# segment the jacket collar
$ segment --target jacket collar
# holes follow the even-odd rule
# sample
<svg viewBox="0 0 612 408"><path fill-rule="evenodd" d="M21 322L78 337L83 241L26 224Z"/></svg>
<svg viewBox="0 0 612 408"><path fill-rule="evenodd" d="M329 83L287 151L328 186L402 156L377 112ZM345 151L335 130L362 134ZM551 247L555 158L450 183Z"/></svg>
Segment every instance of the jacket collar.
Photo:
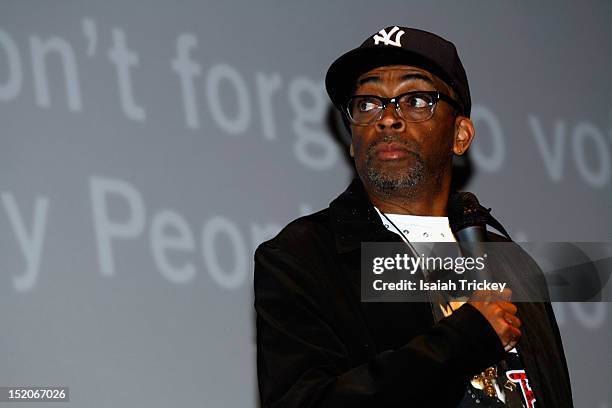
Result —
<svg viewBox="0 0 612 408"><path fill-rule="evenodd" d="M401 242L400 237L396 234L391 232L385 228L369 199L360 179L356 177L342 194L330 203L331 224L335 237L336 248L338 253L346 253L360 248L362 242Z"/></svg>

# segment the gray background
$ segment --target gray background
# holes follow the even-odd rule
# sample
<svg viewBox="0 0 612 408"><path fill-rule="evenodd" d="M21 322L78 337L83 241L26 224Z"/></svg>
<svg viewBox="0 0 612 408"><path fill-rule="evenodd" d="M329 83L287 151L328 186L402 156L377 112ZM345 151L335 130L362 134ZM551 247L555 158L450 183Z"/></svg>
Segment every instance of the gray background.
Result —
<svg viewBox="0 0 612 408"><path fill-rule="evenodd" d="M104 407L165 406L243 407L256 406L255 352L251 286L253 248L298 215L325 207L348 183L352 174L345 148L331 132L337 123L321 84L332 60L386 25L408 25L433 31L455 41L470 79L477 136L470 157L472 175L465 188L477 193L517 240L564 241L610 241L612 134L611 71L612 6L611 2L502 2L320 1L300 2L120 1L0 1L0 287L0 385L69 385L72 406ZM611 407L611 304L556 304L577 407ZM188 50L181 64L178 49Z"/></svg>

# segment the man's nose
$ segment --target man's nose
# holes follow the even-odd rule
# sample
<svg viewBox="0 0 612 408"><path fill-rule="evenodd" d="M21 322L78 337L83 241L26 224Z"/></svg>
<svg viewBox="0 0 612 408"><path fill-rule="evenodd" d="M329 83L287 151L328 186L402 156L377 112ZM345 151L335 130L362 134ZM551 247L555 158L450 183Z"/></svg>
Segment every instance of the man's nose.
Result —
<svg viewBox="0 0 612 408"><path fill-rule="evenodd" d="M397 111L395 104L391 103L386 106L382 113L381 118L377 121L376 126L377 130L381 131L391 129L398 131L402 131L406 125L404 119L400 117Z"/></svg>

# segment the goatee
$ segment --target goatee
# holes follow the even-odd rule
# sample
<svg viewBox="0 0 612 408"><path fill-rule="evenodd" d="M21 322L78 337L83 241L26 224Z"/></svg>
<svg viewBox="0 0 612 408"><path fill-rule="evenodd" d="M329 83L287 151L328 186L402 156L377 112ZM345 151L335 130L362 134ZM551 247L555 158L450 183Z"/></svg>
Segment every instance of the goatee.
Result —
<svg viewBox="0 0 612 408"><path fill-rule="evenodd" d="M375 148L378 143L374 143L368 148L365 165L366 171L366 176L370 185L383 194L388 195L400 189L409 190L419 185L424 180L425 165L422 157L417 148L403 141L399 141L394 138L387 137L381 142L398 142L407 146L408 150L408 154L412 156L409 164L402 168L385 170L378 168L375 164Z"/></svg>

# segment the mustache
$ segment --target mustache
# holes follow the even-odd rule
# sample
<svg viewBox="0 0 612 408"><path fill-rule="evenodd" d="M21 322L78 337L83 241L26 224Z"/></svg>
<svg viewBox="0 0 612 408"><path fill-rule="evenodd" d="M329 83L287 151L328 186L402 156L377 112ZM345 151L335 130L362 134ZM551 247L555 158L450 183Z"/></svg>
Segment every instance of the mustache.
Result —
<svg viewBox="0 0 612 408"><path fill-rule="evenodd" d="M421 146L416 142L410 139L403 139L397 135L393 134L388 134L379 137L375 139L368 145L367 152L367 156L373 155L375 149L379 144L388 143L396 143L401 144L406 147L407 150L416 155L419 156L421 155Z"/></svg>

